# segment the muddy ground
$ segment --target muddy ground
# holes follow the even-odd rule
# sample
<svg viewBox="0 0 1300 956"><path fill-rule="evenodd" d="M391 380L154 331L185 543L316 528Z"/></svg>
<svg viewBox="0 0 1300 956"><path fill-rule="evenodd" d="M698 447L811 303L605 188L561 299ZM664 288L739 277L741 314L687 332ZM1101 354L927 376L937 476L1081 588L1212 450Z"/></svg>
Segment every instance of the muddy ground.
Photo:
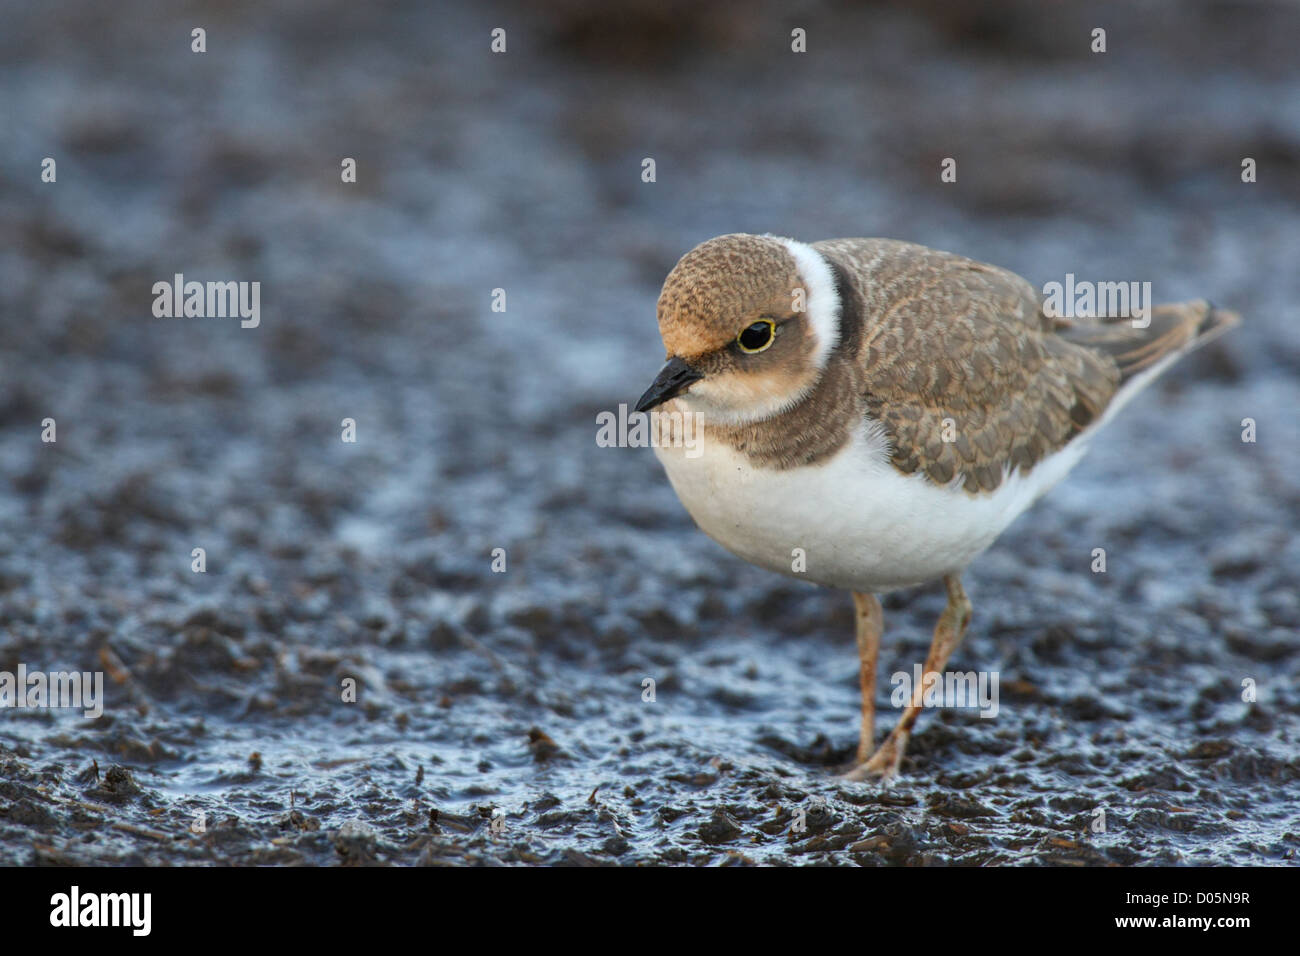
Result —
<svg viewBox="0 0 1300 956"><path fill-rule="evenodd" d="M0 669L103 671L105 712L0 710L0 864L1287 864L1300 855L1300 426L1297 254L1300 250L1300 10L1277 3L1119 3L1047 13L1027 0L956 16L947 5L634 3L619 14L569 0L542 17L526 4L4 4L0 76L7 116L0 148ZM894 787L836 780L856 741L857 680L849 597L750 569L694 530L649 450L596 446L596 413L636 399L661 363L653 306L663 275L695 242L728 231L907 238L999 263L1041 284L1076 277L1151 281L1157 300L1208 297L1245 315L1242 328L1179 366L1118 418L1069 480L1020 520L966 576L975 618L953 668L999 672L1000 713L927 712ZM154 318L152 284L173 277L261 282L262 321ZM921 661L943 596L933 587L889 596L879 704L889 723L887 675ZM958 159L958 182L939 182L942 158ZM358 160L358 182L340 183L342 158ZM1094 26L1107 28L1107 53L1089 52ZM789 51L793 28L807 29L808 53ZM488 50L496 26L508 30L505 55ZM1241 182L1242 157L1257 160L1258 182ZM207 29L207 53L190 51L193 27ZM40 182L45 156L57 159L57 182ZM656 182L642 183L642 158L656 159Z"/></svg>

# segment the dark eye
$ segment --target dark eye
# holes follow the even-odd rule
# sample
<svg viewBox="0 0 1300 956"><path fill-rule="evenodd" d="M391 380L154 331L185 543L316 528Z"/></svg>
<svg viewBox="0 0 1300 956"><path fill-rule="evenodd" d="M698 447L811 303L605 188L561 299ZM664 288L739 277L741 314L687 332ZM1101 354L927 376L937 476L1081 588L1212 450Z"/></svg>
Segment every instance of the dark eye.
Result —
<svg viewBox="0 0 1300 956"><path fill-rule="evenodd" d="M775 323L769 319L762 319L750 325L739 333L737 341L742 351L749 353L761 352L770 346L774 337Z"/></svg>

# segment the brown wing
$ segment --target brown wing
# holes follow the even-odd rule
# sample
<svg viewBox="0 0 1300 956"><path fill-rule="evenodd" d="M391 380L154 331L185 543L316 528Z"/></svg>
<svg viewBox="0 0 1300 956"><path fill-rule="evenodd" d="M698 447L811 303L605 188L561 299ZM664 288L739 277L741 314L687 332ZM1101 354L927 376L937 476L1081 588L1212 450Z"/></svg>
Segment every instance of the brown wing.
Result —
<svg viewBox="0 0 1300 956"><path fill-rule="evenodd" d="M1208 302L1200 300L1192 302L1154 306L1146 328L1135 328L1129 320L1107 321L1080 321L1056 320L1058 334L1072 343L1109 355L1119 368L1122 387L1145 372L1154 368L1169 355L1204 344L1241 321L1236 313L1218 308Z"/></svg>
<svg viewBox="0 0 1300 956"><path fill-rule="evenodd" d="M851 280L841 284L852 297L860 328L844 330L848 337L856 332L866 408L887 430L893 442L893 464L903 473L925 472L935 483L946 484L959 477L968 493L989 492L1001 485L1006 468L1027 470L1069 441L1100 414L1120 386L1120 372L1113 357L1066 340L1053 331L1052 321L1042 315L1035 291L1025 280L1003 269L909 243L876 239L839 239L813 244Z"/></svg>

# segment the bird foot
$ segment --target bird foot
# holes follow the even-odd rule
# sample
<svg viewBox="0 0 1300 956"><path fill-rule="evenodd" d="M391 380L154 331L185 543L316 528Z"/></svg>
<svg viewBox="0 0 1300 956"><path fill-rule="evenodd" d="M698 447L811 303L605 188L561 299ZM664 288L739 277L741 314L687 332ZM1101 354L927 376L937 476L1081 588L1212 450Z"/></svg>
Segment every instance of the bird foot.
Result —
<svg viewBox="0 0 1300 956"><path fill-rule="evenodd" d="M878 779L885 783L889 783L897 776L905 748L905 741L901 744L892 732L883 742L871 758L859 764L848 772L842 775L841 779L852 781L861 781L871 779Z"/></svg>

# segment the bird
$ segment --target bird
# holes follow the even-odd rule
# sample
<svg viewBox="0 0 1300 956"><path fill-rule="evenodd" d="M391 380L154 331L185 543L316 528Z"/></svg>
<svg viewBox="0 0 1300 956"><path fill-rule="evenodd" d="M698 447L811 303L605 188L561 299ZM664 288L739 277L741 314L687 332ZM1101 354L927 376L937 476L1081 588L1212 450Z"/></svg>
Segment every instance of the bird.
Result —
<svg viewBox="0 0 1300 956"><path fill-rule="evenodd" d="M852 593L862 709L856 760L844 776L853 781L895 777L922 706L917 696L905 705L896 726L875 746L875 681L884 621L879 594L941 581L948 601L935 626L923 675L941 674L966 633L973 609L961 582L965 570L1015 519L1068 473L1115 414L1171 364L1239 322L1239 315L1203 301L1147 306L1141 317L1057 315L1028 281L1006 269L914 243L886 238L850 238L805 242L781 236L736 233L709 239L687 252L667 275L657 302L657 322L667 361L634 408L657 418L660 438L651 443L675 493L699 529L739 558L764 569ZM693 429L697 447L689 454L679 439L681 429Z"/></svg>

